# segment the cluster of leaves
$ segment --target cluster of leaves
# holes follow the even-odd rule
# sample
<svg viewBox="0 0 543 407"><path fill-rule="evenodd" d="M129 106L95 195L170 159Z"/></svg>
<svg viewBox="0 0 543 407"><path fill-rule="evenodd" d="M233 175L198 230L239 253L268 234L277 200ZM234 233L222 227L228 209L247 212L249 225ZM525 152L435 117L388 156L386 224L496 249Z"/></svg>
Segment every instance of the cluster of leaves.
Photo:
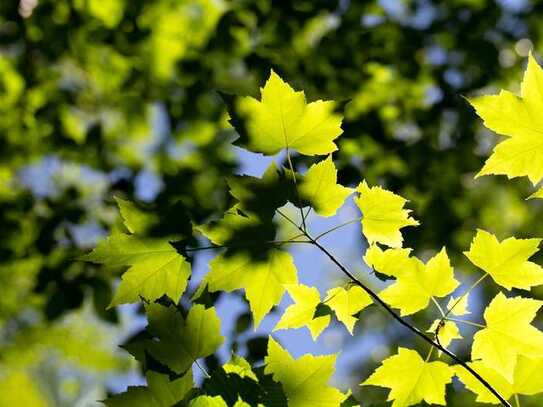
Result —
<svg viewBox="0 0 543 407"><path fill-rule="evenodd" d="M524 2L518 7L492 0L408 0L396 3L399 11L378 0L359 2L298 1L134 0L7 0L0 3L0 282L5 289L0 301L0 404L69 406L104 397L104 383L115 373L125 372L128 359L109 345L125 335L127 311L108 307L122 266L109 269L72 261L110 230L119 230L113 195L141 202L152 202L153 212L145 221L135 220L126 233L136 240L169 242L193 236L189 221L181 214L187 212L201 228L210 219L219 219L230 204L262 182L247 182L235 192L234 179L223 181L236 170L237 161L229 142L233 132L225 123L224 106L215 90L254 95L271 66L312 98L353 99L346 109L334 162L341 184L355 186L363 176L370 185L380 183L408 198L427 227L405 229L404 238L420 254L445 244L459 272L466 266L459 253L468 243L475 225L504 236L516 233L539 236L541 205L520 199L527 187L520 182L500 186L489 176L472 183L470 173L478 168L480 159L473 151L485 154L486 138L476 137L475 117L460 96L485 86L508 85L508 78L516 76L522 63L516 42L527 37L539 48L542 4ZM234 254L265 262L269 253L253 243L273 241L277 224L247 222L225 241L230 246L239 238L252 246ZM275 190L272 181L268 194L284 200L276 191L290 191L287 200L306 206L288 181ZM257 337L246 342L251 363L265 353L266 343ZM381 331L387 320L370 306L365 328ZM276 201L246 199L244 214L266 205L272 213ZM368 356L357 361L355 376L366 376L376 359ZM382 345L396 344L403 331L387 326ZM292 156L295 168L318 167L311 156ZM199 300L210 306L223 292L204 290ZM142 187L149 177L160 180L156 198ZM175 246L188 263L200 258L193 252L183 252L184 243ZM324 215L328 197L312 203ZM340 315L317 304L318 315ZM292 181L291 171L280 169L279 176ZM341 185L329 191L342 201ZM421 324L428 314L422 310L414 316ZM365 386L364 393L381 396L380 392ZM123 288L138 279L131 272ZM232 333L234 345L246 346ZM483 298L492 293L485 284ZM455 349L462 354L467 347L460 345Z"/></svg>
<svg viewBox="0 0 543 407"><path fill-rule="evenodd" d="M439 317L428 327L430 348L424 359L416 350L400 347L396 354L386 359L361 385L390 388L389 399L394 407L406 407L423 402L445 405L446 387L456 375L481 403L505 403L508 398L543 393L543 380L535 373L543 364L543 333L531 324L543 302L525 296L507 296L499 291L484 310L484 324L460 318L468 314L469 293L488 277L505 290L526 289L543 284L543 269L528 259L537 252L541 239L519 239L512 237L500 241L488 231L478 230L465 256L484 274L456 298L450 297L445 308L439 300L451 295L459 285L445 248L425 263L403 246L402 228L419 224L405 207L406 200L388 190L362 182L355 190L337 184L336 168L330 156L312 165L305 174L297 174L292 166L291 151L308 156L332 154L337 148L335 140L341 133L341 116L334 111L334 102L318 100L308 103L303 92L294 90L272 71L258 99L243 97L230 105L231 121L241 135L237 142L253 151L271 155L285 149L290 168L270 167L262 179L243 177L229 181L230 191L236 202L219 221L194 228L213 244L207 248L222 251L209 264L210 270L192 296L188 312L178 306L192 272L186 258L168 240L145 240L138 238L138 229L147 219L128 202L118 200L128 234L114 233L83 259L113 267L128 266L110 306L143 300L148 321L146 332L125 347L144 367L149 387L129 388L126 392L105 401L107 405L147 405L170 406L180 402L190 405L277 405L280 399L290 406L336 406L356 403L353 397L329 385L336 356L305 356L295 360L270 335L263 367L254 367L239 355L233 355L231 361L211 372L202 386L193 389L191 369L194 362L212 354L223 342L215 309L198 303L206 292L244 290L256 328L287 291L295 303L285 310L275 329L307 328L316 340L334 316L351 332L361 312L375 301L393 314L397 308L403 318L435 305ZM538 84L543 83L543 71L531 56L523 86L522 99L508 92L471 101L488 126L511 138L498 146L480 174L503 173L510 177L527 175L537 182L542 177L533 174L538 171L537 110L543 100ZM311 234L305 223L312 209L319 216L332 216L352 193L362 214L360 221L364 237L370 243L363 259L376 273L394 281L378 294L347 271ZM299 284L296 268L286 246L304 242L326 253L350 279L347 286L332 288L322 300L317 288ZM458 323L479 327L472 340L471 362L452 364L439 360L452 341L463 338ZM279 215L296 226L300 234L279 241L265 224L271 223ZM299 207L300 219L295 221L281 211L287 200ZM185 254L192 249L181 242Z"/></svg>

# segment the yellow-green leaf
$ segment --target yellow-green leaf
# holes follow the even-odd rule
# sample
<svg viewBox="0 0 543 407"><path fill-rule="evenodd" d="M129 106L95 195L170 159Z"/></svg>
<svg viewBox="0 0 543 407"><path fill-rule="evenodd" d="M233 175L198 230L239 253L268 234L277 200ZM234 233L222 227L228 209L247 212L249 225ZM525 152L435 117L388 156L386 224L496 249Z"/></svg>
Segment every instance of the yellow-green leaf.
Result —
<svg viewBox="0 0 543 407"><path fill-rule="evenodd" d="M273 374L273 379L281 384L287 398L289 407L338 407L348 396L333 387L329 386L328 382L333 374L336 355L318 356L307 354L296 360L270 336L268 344L268 354L265 359L265 374Z"/></svg>
<svg viewBox="0 0 543 407"><path fill-rule="evenodd" d="M488 367L482 361L468 362L468 365L478 373L505 399L509 399L513 394L513 386L499 373L493 369ZM468 389L477 395L476 400L477 402L482 403L501 404L501 402L476 378L462 366L458 365L452 366L455 370L456 375L465 386Z"/></svg>
<svg viewBox="0 0 543 407"><path fill-rule="evenodd" d="M209 292L222 291L228 292L239 289L245 289L245 294L250 306L254 319L255 328L259 325L262 319L268 314L272 307L280 302L285 290L284 284L297 284L297 272L290 253L278 250L271 250L266 261L255 261L245 254L237 253L231 256L220 255L210 262L210 271L203 280L201 287L207 285Z"/></svg>
<svg viewBox="0 0 543 407"><path fill-rule="evenodd" d="M203 395L205 396L200 396L190 401L189 407L228 407L228 406L221 396L207 396Z"/></svg>
<svg viewBox="0 0 543 407"><path fill-rule="evenodd" d="M300 284L285 285L285 287L295 303L288 307L275 327L274 330L293 328L294 329L306 326L309 330L313 339L316 340L321 333L329 324L330 320L330 316L326 315L315 318L313 318L317 307L321 301L320 294L316 287L310 287Z"/></svg>
<svg viewBox="0 0 543 407"><path fill-rule="evenodd" d="M155 220L153 215L144 212L137 208L135 204L131 201L125 200L119 197L114 197L119 209L124 224L130 233L144 233L149 226Z"/></svg>
<svg viewBox="0 0 543 407"><path fill-rule="evenodd" d="M341 124L342 116L334 113L334 102L318 100L307 104L303 91L295 91L272 70L270 76L265 85L261 90L261 100L259 101L251 97L241 99L241 109L248 117L249 149L252 151L272 155L285 148L293 149L305 155L323 155L337 150L334 140L342 133Z"/></svg>
<svg viewBox="0 0 543 407"><path fill-rule="evenodd" d="M131 235L121 234L114 234L105 240L98 243L97 247L88 255L83 256L83 260L115 267L124 266L131 266L122 276L120 283L109 307L121 304L138 302L142 297L152 302L166 294L173 302L178 302L187 285L191 272L190 264L166 240L143 240Z"/></svg>
<svg viewBox="0 0 543 407"><path fill-rule="evenodd" d="M500 292L494 298L484 312L484 317L487 327L475 333L472 348L472 360L481 359L484 364L502 374L508 381L512 381L514 372L517 362L518 356L522 355L531 358L543 358L543 333L530 324L539 309L543 305L543 301L519 297L508 298Z"/></svg>
<svg viewBox="0 0 543 407"><path fill-rule="evenodd" d="M512 382L507 381L506 378L494 370L486 366L480 361L469 363L472 368L489 382L504 398L509 399L513 394L528 395L534 395L543 392L543 376L541 372L543 368L543 358L535 359L531 359L520 355L515 369ZM455 368L456 374L466 387L477 395L476 401L483 403L500 404L499 400L471 374L458 364Z"/></svg>
<svg viewBox="0 0 543 407"><path fill-rule="evenodd" d="M170 381L168 375L160 374L149 370L146 375L147 383L147 387L139 386L129 386L125 392L116 395L104 401L104 404L109 407L170 407L181 401L193 387L193 382L192 371L189 370L185 375L180 378Z"/></svg>
<svg viewBox="0 0 543 407"><path fill-rule="evenodd" d="M543 269L538 265L532 262L527 259L537 252L541 239L518 239L511 237L499 242L495 236L483 230L479 229L471 244L469 252L464 252L470 261L490 275L496 283L510 290L514 287L524 289L529 289L533 286L543 284Z"/></svg>
<svg viewBox="0 0 543 407"><path fill-rule="evenodd" d="M331 156L324 160L311 166L300 182L299 191L302 199L309 201L314 209L319 215L328 217L335 215L338 209L342 206L346 199L353 191L353 189L345 187L337 183L337 171Z"/></svg>
<svg viewBox="0 0 543 407"><path fill-rule="evenodd" d="M543 131L543 117L541 113L543 106L543 71L531 54L521 87L521 98L510 92L502 90L498 95L484 96L470 99L471 105L475 108L477 113L484 121L486 127L508 138L497 145L477 176L493 174L505 175L509 178L527 176L535 186L543 177L543 146L541 142L541 135Z"/></svg>
<svg viewBox="0 0 543 407"><path fill-rule="evenodd" d="M543 187L542 187L528 197L527 199L535 199L533 198L543 199Z"/></svg>
<svg viewBox="0 0 543 407"><path fill-rule="evenodd" d="M444 248L425 264L416 257L408 257L409 251L405 249L390 249L382 250L376 246L371 246L365 257L366 263L381 273L395 277L396 281L379 293L381 298L390 305L400 309L402 316L412 314L426 308L432 297L443 297L449 295L460 284L454 277L454 272Z"/></svg>
<svg viewBox="0 0 543 407"><path fill-rule="evenodd" d="M441 361L425 362L416 351L404 348L399 348L398 353L383 361L381 366L361 385L370 385L391 388L387 401L393 401L392 407L405 407L417 404L424 400L429 404L446 405L445 392L446 385L451 382L454 371L451 367Z"/></svg>
<svg viewBox="0 0 543 407"><path fill-rule="evenodd" d="M354 200L362 212L363 218L361 222L364 235L370 244L377 242L392 247L398 248L402 246L403 238L400 229L407 226L415 226L420 223L409 216L410 210L403 208L408 201L402 197L380 187L376 186L370 188L364 180L358 187L357 190L361 195Z"/></svg>
<svg viewBox="0 0 543 407"><path fill-rule="evenodd" d="M192 366L197 359L213 354L225 339L220 333L220 322L214 307L206 309L203 305L197 304L192 306L185 321L179 312L173 307L165 307L158 304L147 304L146 309L149 322L148 330L159 340L146 340L145 345L146 349L156 359L177 373L182 373Z"/></svg>
<svg viewBox="0 0 543 407"><path fill-rule="evenodd" d="M438 334L438 339L440 344L446 349L454 339L462 339L462 337L457 326L455 322L451 321L444 321L439 329ZM436 319L427 331L431 333L435 333L437 328L441 321L440 319Z"/></svg>
<svg viewBox="0 0 543 407"><path fill-rule="evenodd" d="M338 320L343 323L351 334L353 333L354 326L357 320L358 319L353 316L372 303L371 297L359 286L352 286L347 289L339 287L328 290L326 300L323 302L327 305L334 311Z"/></svg>
<svg viewBox="0 0 543 407"><path fill-rule="evenodd" d="M229 362L223 365L223 368L226 373L234 373L243 378L247 377L257 382L258 382L258 378L253 371L248 361L244 358L240 356L233 354Z"/></svg>

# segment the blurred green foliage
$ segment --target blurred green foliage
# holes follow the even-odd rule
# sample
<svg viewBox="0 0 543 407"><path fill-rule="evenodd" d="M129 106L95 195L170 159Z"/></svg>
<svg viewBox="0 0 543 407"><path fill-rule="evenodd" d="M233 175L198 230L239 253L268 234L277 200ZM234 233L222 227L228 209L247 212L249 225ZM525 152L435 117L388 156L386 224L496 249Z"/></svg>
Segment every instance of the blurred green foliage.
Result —
<svg viewBox="0 0 543 407"><path fill-rule="evenodd" d="M422 225L407 232L407 244L421 252L445 245L463 270L462 250L466 248L476 226L496 232L500 236L541 236L541 203L523 200L529 194L526 181L507 183L499 178L471 179L492 146L491 138L462 97L518 84L527 50L543 50L543 1L450 0L312 1L273 2L269 0L3 0L0 7L0 288L0 405L59 406L103 398L106 375L126 372L130 361L113 346L128 330L124 317L106 309L119 272L73 261L109 230L120 226L113 195L139 201L142 209L159 214L146 229L148 236L191 238L191 224L218 218L231 204L225 178L235 172L239 162L231 143L236 135L226 123L226 109L218 92L255 95L272 68L312 100L320 98L346 101L343 131L336 159L341 184L354 185L362 179L381 184L407 197ZM388 322L376 311L363 322L364 330L381 330ZM249 361L262 358L262 345L257 337L247 344ZM413 341L402 332L388 329L391 342ZM378 357L356 367L364 374L378 362ZM474 399L466 394L450 398L461 405ZM295 166L309 166L307 158L295 157Z"/></svg>

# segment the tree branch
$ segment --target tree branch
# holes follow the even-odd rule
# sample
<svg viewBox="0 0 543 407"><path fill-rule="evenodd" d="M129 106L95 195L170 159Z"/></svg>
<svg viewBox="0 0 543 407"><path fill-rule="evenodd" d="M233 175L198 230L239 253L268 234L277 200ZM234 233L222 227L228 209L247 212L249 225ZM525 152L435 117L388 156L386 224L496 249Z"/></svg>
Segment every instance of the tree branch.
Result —
<svg viewBox="0 0 543 407"><path fill-rule="evenodd" d="M400 316L371 289L359 280L328 251L328 250L306 233L306 237L318 248L348 277L357 285L372 297L372 299L388 312L394 319L402 325L407 328L429 344L443 352L453 360L467 370L471 374L501 402L503 406L512 407L511 404L478 373L465 362L440 344L440 343L433 340L416 327L405 320Z"/></svg>

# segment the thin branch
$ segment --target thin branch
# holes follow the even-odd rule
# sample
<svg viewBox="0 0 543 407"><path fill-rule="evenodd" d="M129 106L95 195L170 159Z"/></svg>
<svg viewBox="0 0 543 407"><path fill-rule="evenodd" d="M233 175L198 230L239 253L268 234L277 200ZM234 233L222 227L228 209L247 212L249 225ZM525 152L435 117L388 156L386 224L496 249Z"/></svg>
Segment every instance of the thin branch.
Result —
<svg viewBox="0 0 543 407"><path fill-rule="evenodd" d="M308 240L295 240L306 235L301 233L284 240L276 240L263 242L259 242L252 244L221 245L215 245L203 246L192 248L188 248L184 250L187 252L191 252L205 250L209 250L227 248L236 248L253 247L257 245L263 244L276 245L280 246L286 244L294 244L298 243L307 244L311 244L312 242Z"/></svg>
<svg viewBox="0 0 543 407"><path fill-rule="evenodd" d="M305 231L289 217L283 213L283 212L278 209L277 208L277 213L281 216L298 229L305 235Z"/></svg>
<svg viewBox="0 0 543 407"><path fill-rule="evenodd" d="M478 373L464 361L440 344L439 340L435 341L433 340L418 328L405 320L399 315L387 304L374 291L359 280L344 266L336 259L334 255L330 252L308 233L305 223L304 209L300 207L302 216L302 228L298 225L287 216L278 210L278 213L299 229L306 236L310 243L317 247L323 253L355 284L362 288L368 295L394 318L399 323L414 333L432 346L444 353L470 373L501 402L504 407L512 407L512 405ZM297 193L298 191L295 176L287 146L287 156L293 175ZM468 293L466 293L446 312L447 316L455 306ZM479 284L483 276L475 285ZM442 320L446 317L444 314ZM435 335L437 339L437 331ZM473 288L471 287L468 292Z"/></svg>
<svg viewBox="0 0 543 407"><path fill-rule="evenodd" d="M459 319L457 318L447 317L444 319L449 320L455 322L461 323L472 326L480 328L486 328L486 326L482 324L477 323L470 321Z"/></svg>
<svg viewBox="0 0 543 407"><path fill-rule="evenodd" d="M358 218L350 220L334 227L320 234L315 237L315 240L318 240L324 236L341 228L356 222L360 221L362 218L363 217L358 217Z"/></svg>
<svg viewBox="0 0 543 407"><path fill-rule="evenodd" d="M347 276L357 285L359 286L371 296L375 302L379 304L384 309L399 323L410 330L422 339L434 347L435 347L444 353L465 369L471 374L501 402L503 406L512 407L510 403L479 374L464 361L443 346L426 335L419 329L402 318L371 289L359 280L344 266L324 247L318 242L306 234L309 239Z"/></svg>
<svg viewBox="0 0 543 407"><path fill-rule="evenodd" d="M211 378L211 377L205 368L200 365L198 361L199 360L194 360L194 361L197 366L202 372L206 377L207 378Z"/></svg>

